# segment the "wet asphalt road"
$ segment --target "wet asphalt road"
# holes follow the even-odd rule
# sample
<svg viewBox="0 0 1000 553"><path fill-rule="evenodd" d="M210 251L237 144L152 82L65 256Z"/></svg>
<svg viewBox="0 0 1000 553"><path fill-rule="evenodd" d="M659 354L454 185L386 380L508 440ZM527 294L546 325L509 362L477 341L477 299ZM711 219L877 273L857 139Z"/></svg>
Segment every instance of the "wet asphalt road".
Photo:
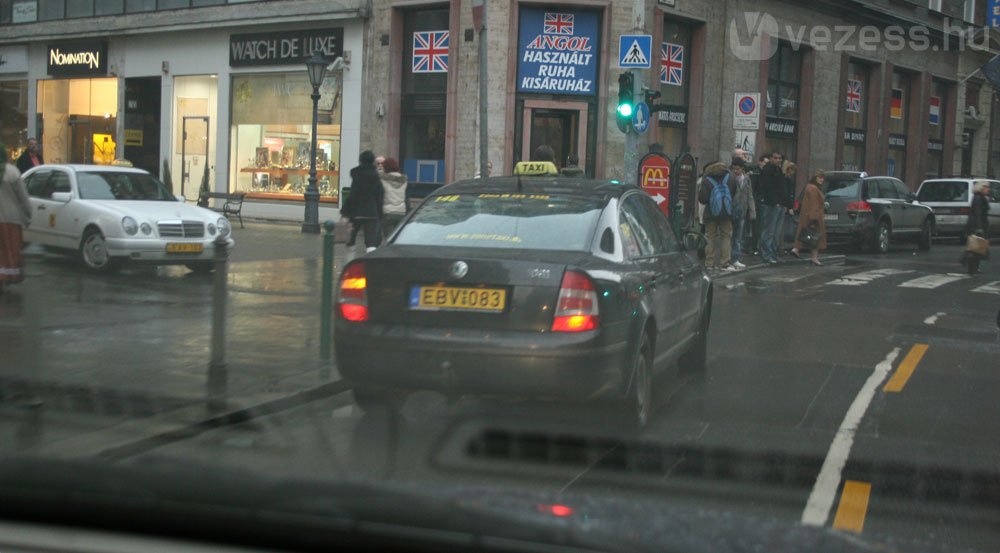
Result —
<svg viewBox="0 0 1000 553"><path fill-rule="evenodd" d="M346 392L236 424L202 430L135 450L123 463L155 458L191 459L309 478L367 477L477 483L518 483L565 493L634 494L701 508L731 509L852 532L879 542L901 537L950 551L1000 549L1000 340L995 322L1000 302L1000 263L984 263L981 276L967 278L956 261L962 248L942 240L927 255L903 244L884 256L848 253L845 260L815 268L798 261L727 276L716 282L708 371L703 379L687 377L657 383L655 419L637 437L604 414L563 405L497 404L467 398L451 404L435 394L413 395L400 416L360 413ZM313 345L291 337L308 332L311 290L286 278L316 261L261 259L257 256L235 274L251 289L267 282L272 293L251 295L233 311L250 336L236 339L245 358L261 357L261 367L244 375L255 399L270 397L256 389L263 380L277 387L281 381L263 367L270 365L289 378L311 379L278 360L287 340L302 359ZM139 306L120 301L115 317L142 325L136 309L153 309L165 336L190 323L184 313L206 314L203 300L211 284L170 268L133 279L116 277L113 289L105 289L64 261L45 259L32 263L48 277L50 290L72 289L78 298L100 289L98 297L134 297ZM5 452L73 454L58 445L104 425L109 413L75 411L73 407L31 409L0 404L0 438ZM122 335L153 348L145 350L168 374L155 377L163 412L200 397L203 364L184 357L206 346L193 337L171 359L150 335L127 328ZM97 380L112 388L117 378L129 382L128 369L62 360L45 373L75 384ZM41 321L65 309L64 302L42 302ZM119 428L114 436L148 432L141 424ZM253 318L269 320L271 332L262 332ZM44 339L23 354L48 350ZM149 307L158 298L170 307ZM86 327L85 308L76 322Z"/></svg>

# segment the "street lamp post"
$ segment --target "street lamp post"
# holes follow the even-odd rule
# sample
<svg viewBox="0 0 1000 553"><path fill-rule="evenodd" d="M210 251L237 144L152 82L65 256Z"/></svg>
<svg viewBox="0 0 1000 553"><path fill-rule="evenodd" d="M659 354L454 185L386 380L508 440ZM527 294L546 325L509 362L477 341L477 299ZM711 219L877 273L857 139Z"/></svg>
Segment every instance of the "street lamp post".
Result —
<svg viewBox="0 0 1000 553"><path fill-rule="evenodd" d="M306 62L307 71L313 91L311 96L312 102L312 127L310 165L307 190L304 195L305 203L304 221L302 227L302 233L320 234L320 230L318 210L320 196L317 186L316 164L317 150L318 115L318 102L320 98L319 90L324 78L328 61L318 53L314 53Z"/></svg>

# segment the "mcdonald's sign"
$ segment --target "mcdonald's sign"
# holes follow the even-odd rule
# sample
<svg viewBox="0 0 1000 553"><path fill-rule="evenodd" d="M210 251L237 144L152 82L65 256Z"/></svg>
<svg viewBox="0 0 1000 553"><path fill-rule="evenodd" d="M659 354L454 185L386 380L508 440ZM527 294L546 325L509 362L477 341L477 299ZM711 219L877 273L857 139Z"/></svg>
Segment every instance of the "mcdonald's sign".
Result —
<svg viewBox="0 0 1000 553"><path fill-rule="evenodd" d="M666 157L658 153L650 153L641 160L639 168L640 187L655 200L660 209L669 217L670 211L671 163Z"/></svg>

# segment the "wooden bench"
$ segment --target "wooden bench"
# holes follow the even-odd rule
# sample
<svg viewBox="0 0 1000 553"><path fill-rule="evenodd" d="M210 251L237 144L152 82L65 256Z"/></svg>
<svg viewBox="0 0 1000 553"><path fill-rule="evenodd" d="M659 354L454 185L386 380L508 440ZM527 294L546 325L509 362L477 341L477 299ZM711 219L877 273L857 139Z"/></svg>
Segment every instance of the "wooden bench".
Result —
<svg viewBox="0 0 1000 553"><path fill-rule="evenodd" d="M211 192L200 194L198 204L223 213L228 219L232 214L238 217L241 227L244 228L241 212L246 193L227 193ZM214 208L209 206L209 199L222 199L224 202L221 209Z"/></svg>

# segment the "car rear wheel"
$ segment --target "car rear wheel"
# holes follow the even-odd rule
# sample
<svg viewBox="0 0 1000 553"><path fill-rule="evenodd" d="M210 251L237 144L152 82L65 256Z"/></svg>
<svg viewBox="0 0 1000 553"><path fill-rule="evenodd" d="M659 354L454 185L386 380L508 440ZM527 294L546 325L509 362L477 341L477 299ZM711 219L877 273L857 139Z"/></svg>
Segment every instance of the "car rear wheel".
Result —
<svg viewBox="0 0 1000 553"><path fill-rule="evenodd" d="M652 348L647 334L643 332L639 348L634 362L632 384L629 393L629 416L637 428L642 428L648 421L652 412Z"/></svg>
<svg viewBox="0 0 1000 553"><path fill-rule="evenodd" d="M875 253L884 254L888 252L891 240L891 228L887 221L880 221L877 228L873 239L872 248Z"/></svg>
<svg viewBox="0 0 1000 553"><path fill-rule="evenodd" d="M921 233L918 242L918 248L922 251L927 251L931 249L931 245L933 233L933 224L930 219L926 219L921 227Z"/></svg>
<svg viewBox="0 0 1000 553"><path fill-rule="evenodd" d="M120 263L110 255L106 241L102 233L97 228L90 228L85 232L80 244L80 256L82 261L89 270L96 272L110 272L115 270L120 267Z"/></svg>

